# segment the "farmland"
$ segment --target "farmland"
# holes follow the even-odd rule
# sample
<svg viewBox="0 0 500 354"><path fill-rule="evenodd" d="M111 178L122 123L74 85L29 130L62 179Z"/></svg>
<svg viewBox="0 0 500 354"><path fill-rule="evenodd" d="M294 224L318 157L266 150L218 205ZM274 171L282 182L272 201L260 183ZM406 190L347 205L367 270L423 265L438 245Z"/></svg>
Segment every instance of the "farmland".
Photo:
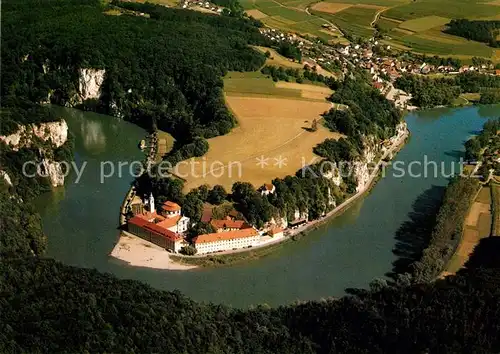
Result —
<svg viewBox="0 0 500 354"><path fill-rule="evenodd" d="M315 0L294 0L290 1L282 0L240 0L248 15L252 16L260 20L269 27L279 29L283 31L297 33L301 35L306 35L323 39L329 41L345 41L341 33L337 31L329 31L324 29L323 26L327 22L322 18L306 11L309 6Z"/></svg>
<svg viewBox="0 0 500 354"><path fill-rule="evenodd" d="M418 53L431 55L452 56L462 59L471 59L474 55L498 61L500 57L500 52L482 43L467 40L459 37L446 34L442 31L452 18L487 19L498 19L500 15L500 7L497 2L484 2L477 0L443 0L421 0L417 1L401 0L342 0L338 2L332 1L325 1L313 4L310 12L335 24L345 33L356 36L369 37L375 32L371 25L377 14L376 26L386 37L383 43L402 50L411 50Z"/></svg>
<svg viewBox="0 0 500 354"><path fill-rule="evenodd" d="M472 204L468 214L466 217L463 230L462 239L455 253L447 266L447 274L452 274L458 271L466 262L476 246L482 238L489 237L490 235L492 218L491 211L491 200L490 187L483 187L478 194L475 200Z"/></svg>
<svg viewBox="0 0 500 354"><path fill-rule="evenodd" d="M238 126L226 135L209 139L209 151L203 158L192 160L177 169L180 175L186 179L185 188L189 190L205 183L211 185L220 184L229 190L235 181L247 181L259 186L275 178L293 174L302 167L303 160L309 162L316 157L312 151L313 147L327 138L335 138L341 136L329 131L319 123L317 131L311 131L312 120L321 118L321 114L328 110L331 106L324 98L332 92L323 86L282 82L275 83L260 73L235 73L231 72L225 78L226 103L238 120ZM262 156L267 159L263 165L257 164Z"/></svg>

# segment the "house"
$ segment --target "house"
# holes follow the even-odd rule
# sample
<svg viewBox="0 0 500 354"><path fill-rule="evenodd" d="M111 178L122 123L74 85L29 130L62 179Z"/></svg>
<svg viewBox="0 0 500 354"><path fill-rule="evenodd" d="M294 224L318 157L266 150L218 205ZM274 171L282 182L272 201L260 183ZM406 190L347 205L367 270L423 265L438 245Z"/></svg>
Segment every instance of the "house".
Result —
<svg viewBox="0 0 500 354"><path fill-rule="evenodd" d="M163 228L152 222L150 222L138 216L133 216L128 222L128 231L135 235L166 249L177 253L186 244L183 238L179 234Z"/></svg>
<svg viewBox="0 0 500 354"><path fill-rule="evenodd" d="M272 194L274 193L276 189L274 185L272 184L264 184L260 189L261 195L267 195Z"/></svg>
<svg viewBox="0 0 500 354"><path fill-rule="evenodd" d="M274 238L278 238L283 237L284 234L283 233L284 231L282 227L274 227L270 229L268 233L270 236Z"/></svg>
<svg viewBox="0 0 500 354"><path fill-rule="evenodd" d="M302 219L298 219L291 222L289 222L288 226L293 229L294 229L306 224L307 222L308 221L304 218L300 218Z"/></svg>
<svg viewBox="0 0 500 354"><path fill-rule="evenodd" d="M212 227L217 231L215 232L225 232L239 230L247 228L248 228L252 227L245 222L246 221L240 220L233 220L229 217L225 217L227 218L223 220L211 220L210 223Z"/></svg>
<svg viewBox="0 0 500 354"><path fill-rule="evenodd" d="M193 244L199 254L218 252L228 250L239 249L258 245L260 236L254 228L245 228L247 229L225 232L220 232L200 235L193 238Z"/></svg>
<svg viewBox="0 0 500 354"><path fill-rule="evenodd" d="M170 201L166 201L162 206L160 212L162 216L167 217L171 217L181 215L181 207L176 203Z"/></svg>
<svg viewBox="0 0 500 354"><path fill-rule="evenodd" d="M133 234L174 252L178 252L185 243L181 235L188 230L190 218L181 215L181 207L176 203L168 201L162 205L160 215L156 212L154 198L151 193L149 197L141 207L132 207L134 215L127 223L129 232Z"/></svg>
<svg viewBox="0 0 500 354"><path fill-rule="evenodd" d="M377 81L373 83L373 86L377 89L381 91L383 91L384 87L383 83L382 83L378 81Z"/></svg>

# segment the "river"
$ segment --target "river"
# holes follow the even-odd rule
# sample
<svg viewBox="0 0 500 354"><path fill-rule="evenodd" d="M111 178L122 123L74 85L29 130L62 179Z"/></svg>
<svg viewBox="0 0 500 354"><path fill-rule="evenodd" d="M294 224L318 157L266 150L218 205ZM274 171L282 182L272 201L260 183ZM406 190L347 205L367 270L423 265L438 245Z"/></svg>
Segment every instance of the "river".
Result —
<svg viewBox="0 0 500 354"><path fill-rule="evenodd" d="M61 107L54 107L58 114L67 120L70 130L75 137L75 161L78 166L88 161L79 183L75 183L76 173L68 176L66 185L40 197L36 203L42 216L44 230L49 239L47 256L71 265L93 268L124 278L140 280L156 288L167 290L177 289L195 300L229 304L238 307L264 303L274 306L301 300L311 300L343 295L348 287L366 287L375 278L381 278L392 269L392 263L398 258L392 253L396 243L395 235L402 223L408 220L418 197L434 186L445 186L448 179L444 176L411 177L407 174L401 178L395 164L386 170L386 174L369 194L352 205L345 213L323 225L300 240L289 244L265 258L230 267L184 271L168 271L131 267L108 256L118 238L118 211L132 180L125 168L121 178L117 173L100 184L99 170L102 160L111 162L141 160L142 154L136 146L145 133L138 127L115 118ZM443 108L408 114L406 118L412 136L393 162L407 165L413 161L424 161L424 155L430 161L444 162L445 173L450 173L453 165L458 172L458 164L464 141L479 131L487 118L500 116L500 105L451 109ZM411 169L415 175L419 172L418 164Z"/></svg>

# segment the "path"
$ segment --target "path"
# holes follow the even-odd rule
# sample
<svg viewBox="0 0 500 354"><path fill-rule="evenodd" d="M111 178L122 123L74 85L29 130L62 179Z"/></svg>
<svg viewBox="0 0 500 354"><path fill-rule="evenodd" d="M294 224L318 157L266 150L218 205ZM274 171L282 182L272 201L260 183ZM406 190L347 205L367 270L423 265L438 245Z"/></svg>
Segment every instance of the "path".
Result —
<svg viewBox="0 0 500 354"><path fill-rule="evenodd" d="M375 24L379 18L381 14L385 11L389 9L390 8L383 8L376 12L376 13L373 20L370 25L372 27L374 27Z"/></svg>

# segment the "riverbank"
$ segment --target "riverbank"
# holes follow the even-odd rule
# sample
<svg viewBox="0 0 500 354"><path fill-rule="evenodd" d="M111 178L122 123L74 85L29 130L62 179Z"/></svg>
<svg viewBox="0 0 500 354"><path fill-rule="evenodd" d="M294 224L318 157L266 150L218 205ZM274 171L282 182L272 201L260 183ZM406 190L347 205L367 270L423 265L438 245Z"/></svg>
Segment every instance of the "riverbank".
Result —
<svg viewBox="0 0 500 354"><path fill-rule="evenodd" d="M175 262L170 259L169 254L165 249L143 239L135 236L123 230L117 243L110 254L110 256L125 262L131 266L157 269L172 270L187 270L195 268L197 266L184 265Z"/></svg>
<svg viewBox="0 0 500 354"><path fill-rule="evenodd" d="M270 243L250 248L226 251L215 254L211 254L196 256L168 255L172 260L182 265L191 265L204 267L225 266L250 260L255 260L271 253L277 248L282 246L287 242L294 240L303 236L307 233L316 229L321 225L344 212L356 201L372 189L378 179L381 166L384 164L387 158L393 158L396 153L401 149L409 136L409 132L407 128L404 133L396 139L390 148L382 155L377 164L371 173L367 182L363 188L321 218L311 221L297 229L287 230L287 236Z"/></svg>

